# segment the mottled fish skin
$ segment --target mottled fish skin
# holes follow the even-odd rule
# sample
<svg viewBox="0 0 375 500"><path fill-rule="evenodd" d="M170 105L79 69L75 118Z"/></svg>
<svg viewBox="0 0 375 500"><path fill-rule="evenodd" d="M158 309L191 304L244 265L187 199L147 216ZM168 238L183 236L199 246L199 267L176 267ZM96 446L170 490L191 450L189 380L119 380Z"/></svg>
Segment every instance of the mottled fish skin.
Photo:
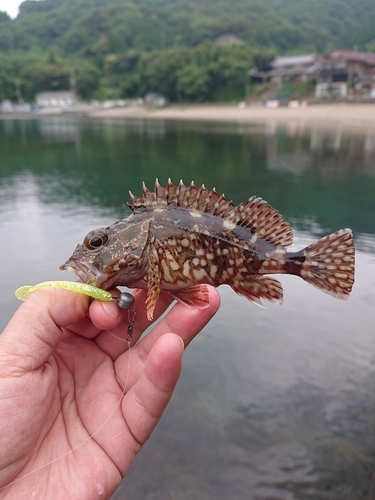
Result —
<svg viewBox="0 0 375 500"><path fill-rule="evenodd" d="M292 242L293 234L291 227L275 209L262 199L254 196L244 203L236 206L214 190L209 191L203 185L199 188L192 183L188 188L181 181L177 187L169 179L165 188L156 181L154 191L150 191L143 185L142 199L130 194L132 215L108 227L92 231L86 236L82 245L78 245L72 256L61 268L75 272L84 282L107 290L115 285L147 289L147 316L151 320L160 291L167 291L184 304L202 308L208 306L208 292L206 284L217 286L228 283L235 292L260 305L262 298L277 304L282 303L283 291L279 281L264 275L271 274L291 274L299 276L308 282L339 299L347 299L354 283L354 247L351 229L342 229L297 252L286 251Z"/></svg>

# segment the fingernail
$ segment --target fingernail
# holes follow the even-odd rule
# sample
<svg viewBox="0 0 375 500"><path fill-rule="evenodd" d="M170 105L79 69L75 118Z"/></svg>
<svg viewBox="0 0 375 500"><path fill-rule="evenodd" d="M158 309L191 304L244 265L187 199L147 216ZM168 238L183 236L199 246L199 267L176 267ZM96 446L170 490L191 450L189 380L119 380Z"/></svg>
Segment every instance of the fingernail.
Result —
<svg viewBox="0 0 375 500"><path fill-rule="evenodd" d="M119 309L116 302L102 302L102 306L105 312L114 319L117 319L119 315Z"/></svg>

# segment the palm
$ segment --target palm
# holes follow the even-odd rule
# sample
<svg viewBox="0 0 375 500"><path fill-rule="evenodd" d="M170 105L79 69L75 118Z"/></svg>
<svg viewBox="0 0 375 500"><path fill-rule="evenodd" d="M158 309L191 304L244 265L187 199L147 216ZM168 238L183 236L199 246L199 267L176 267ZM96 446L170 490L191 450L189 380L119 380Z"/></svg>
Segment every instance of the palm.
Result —
<svg viewBox="0 0 375 500"><path fill-rule="evenodd" d="M61 480L72 487L78 498L92 497L109 490L110 485L121 482L121 474L114 460L116 448L120 444L115 435L125 433L126 425L119 406L122 390L116 379L113 362L93 341L81 338L67 331L62 345L53 357L56 363L44 381L46 389L45 394L39 393L39 410L34 417L34 431L29 444L30 451L37 448L38 453L30 458L19 477L29 473L28 484L37 486L44 482L46 490L45 497L61 496ZM21 481L13 485L16 491L24 486ZM36 393L40 385L41 380L34 380ZM66 350L65 341L71 348ZM92 477L97 478L94 483Z"/></svg>
<svg viewBox="0 0 375 500"><path fill-rule="evenodd" d="M19 415L7 425L7 435L17 437L12 443L12 453L1 461L0 484L11 484L0 492L3 497L13 494L16 498L26 488L33 487L40 498L65 498L60 485L66 485L74 494L73 498L105 498L112 494L129 468L136 454L147 439L158 421L169 399L179 375L178 348L175 337L162 334L177 331L187 345L217 309L218 304L217 295L212 295L212 312L189 310L178 304L168 314L145 338L136 343L148 323L145 316L143 291L137 298L137 315L132 344L137 344L129 350L126 336L127 321L112 321L105 317L100 304L96 302L90 306L90 318L84 313L78 315L78 321L62 330L62 336L46 363L37 357L29 362L33 365L22 377L12 376L12 390L21 395L15 413ZM159 301L156 317L164 311L170 301L168 294ZM34 306L31 296L23 309ZM170 346L157 340L169 338ZM30 404L25 404L25 394L29 394ZM67 292L60 291L55 293L60 297ZM155 381L150 383L155 374Z"/></svg>

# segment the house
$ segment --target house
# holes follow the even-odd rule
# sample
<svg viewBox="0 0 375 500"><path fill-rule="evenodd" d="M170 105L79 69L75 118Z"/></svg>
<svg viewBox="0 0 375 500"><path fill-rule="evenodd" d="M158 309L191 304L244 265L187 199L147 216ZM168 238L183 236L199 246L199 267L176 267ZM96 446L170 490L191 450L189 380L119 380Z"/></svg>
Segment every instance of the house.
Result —
<svg viewBox="0 0 375 500"><path fill-rule="evenodd" d="M300 82L305 82L315 77L319 70L319 58L314 54L308 54L309 55L275 57L269 64L269 69L263 72L259 71L256 68L250 69L249 74L253 83L262 83L266 82L278 87L282 87L284 83L291 81L295 83Z"/></svg>
<svg viewBox="0 0 375 500"><path fill-rule="evenodd" d="M36 94L35 98L37 103L41 107L67 107L71 106L77 102L77 96L75 92L71 91L43 91Z"/></svg>
<svg viewBox="0 0 375 500"><path fill-rule="evenodd" d="M356 93L364 95L370 95L372 90L375 86L375 53L371 53L341 50L335 50L321 60L321 67L318 75L315 93L317 97L335 96L346 97L350 88Z"/></svg>

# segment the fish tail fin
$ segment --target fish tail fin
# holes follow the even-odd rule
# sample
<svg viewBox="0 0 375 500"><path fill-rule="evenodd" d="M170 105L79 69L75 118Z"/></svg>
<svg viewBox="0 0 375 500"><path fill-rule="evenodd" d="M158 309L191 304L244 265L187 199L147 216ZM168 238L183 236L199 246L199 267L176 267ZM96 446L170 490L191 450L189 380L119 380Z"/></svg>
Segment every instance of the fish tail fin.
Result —
<svg viewBox="0 0 375 500"><path fill-rule="evenodd" d="M307 282L327 293L341 300L346 300L351 292L354 281L354 274L355 252L351 229L342 229L331 234L308 246L304 250L305 259L301 266L300 275Z"/></svg>

